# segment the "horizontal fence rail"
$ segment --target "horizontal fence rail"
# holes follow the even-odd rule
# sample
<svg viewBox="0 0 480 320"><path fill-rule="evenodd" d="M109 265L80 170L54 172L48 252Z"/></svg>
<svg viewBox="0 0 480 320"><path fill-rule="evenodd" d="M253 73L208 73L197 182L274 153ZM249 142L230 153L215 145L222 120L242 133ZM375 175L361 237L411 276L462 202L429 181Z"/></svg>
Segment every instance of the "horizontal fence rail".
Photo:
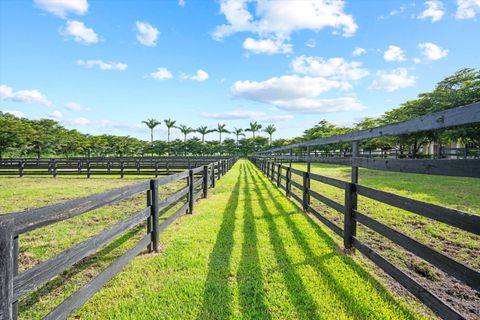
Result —
<svg viewBox="0 0 480 320"><path fill-rule="evenodd" d="M54 177L61 175L82 175L88 178L97 175L116 175L122 177L130 175L149 175L157 177L163 175L167 175L219 161L231 159L231 157L214 156L204 157L148 157L126 158L75 158L65 159L61 158L45 159L18 158L0 159L0 175L16 175L20 177L32 175L50 175Z"/></svg>
<svg viewBox="0 0 480 320"><path fill-rule="evenodd" d="M148 180L132 185L49 206L26 211L0 215L0 319L5 320L18 319L18 300L40 287L67 269L73 267L78 263L129 230L145 222L147 226L146 235L130 249L117 259L105 269L47 314L43 319L65 319L87 301L109 281L113 276L119 272L135 257L146 249L157 252L159 248L159 234L180 216L193 213L195 201L202 197L207 198L209 188L215 187L215 181L229 171L238 158L231 158L213 161L163 178ZM19 239L24 233L83 214L101 207L134 197L142 193L146 194L147 206L135 214L77 244L46 261L42 262L23 272L18 272L18 253ZM160 201L159 196L159 186L185 179L187 183L186 187ZM182 206L160 224L159 216L168 209L183 202Z"/></svg>
<svg viewBox="0 0 480 320"><path fill-rule="evenodd" d="M346 182L317 174L311 173L310 163L307 163L307 171L300 170L259 157L251 157L248 159L261 170L270 180L285 191L286 195L297 201L302 207L304 211L310 213L335 233L343 238L346 252L356 249L367 257L441 317L445 319L465 319L458 311L426 288L421 284L360 240L356 234L357 223L361 224L393 242L413 254L423 259L444 272L480 292L480 273L458 261L417 241L402 233L360 212L357 208L358 195L362 196L435 220L476 235L480 235L480 216L441 206L370 188L358 184L358 172L352 169L352 182ZM312 180L324 183L344 191L344 200L341 204L311 189L310 183ZM310 205L311 198L315 199L340 213L343 217L343 229L338 226ZM300 183L293 180L292 175L304 181Z"/></svg>

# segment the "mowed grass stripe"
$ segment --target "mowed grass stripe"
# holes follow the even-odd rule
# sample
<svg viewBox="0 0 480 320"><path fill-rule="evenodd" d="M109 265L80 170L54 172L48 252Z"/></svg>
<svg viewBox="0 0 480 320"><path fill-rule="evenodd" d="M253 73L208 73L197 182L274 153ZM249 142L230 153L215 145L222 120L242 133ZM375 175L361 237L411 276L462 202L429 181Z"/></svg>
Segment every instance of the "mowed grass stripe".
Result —
<svg viewBox="0 0 480 320"><path fill-rule="evenodd" d="M163 249L160 254L139 256L120 274L75 314L83 319L249 319L412 319L421 318L410 311L404 301L394 297L349 257L339 252L334 242L324 228L313 221L259 173L253 165L246 161L239 161L210 194L209 199L197 202L194 215L183 217L161 235Z"/></svg>

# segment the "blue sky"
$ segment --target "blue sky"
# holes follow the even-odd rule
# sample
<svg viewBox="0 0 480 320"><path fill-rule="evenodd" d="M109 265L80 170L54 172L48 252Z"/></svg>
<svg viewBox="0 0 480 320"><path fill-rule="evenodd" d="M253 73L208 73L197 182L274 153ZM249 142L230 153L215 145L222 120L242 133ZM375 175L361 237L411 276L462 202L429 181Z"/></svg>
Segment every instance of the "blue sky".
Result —
<svg viewBox="0 0 480 320"><path fill-rule="evenodd" d="M324 118L340 125L350 125L365 116L376 116L425 91L431 90L437 81L463 67L480 68L480 0L430 1L215 0L150 0L146 1L72 0L2 0L0 4L0 109L30 118L50 117L56 119L67 127L94 134L105 133L131 135L148 140L149 133L140 122L147 118L172 119L195 128L204 124L214 127L218 123L226 123L229 128L246 126L253 120L277 125L277 137L292 137ZM156 138L166 138L165 125L156 129Z"/></svg>

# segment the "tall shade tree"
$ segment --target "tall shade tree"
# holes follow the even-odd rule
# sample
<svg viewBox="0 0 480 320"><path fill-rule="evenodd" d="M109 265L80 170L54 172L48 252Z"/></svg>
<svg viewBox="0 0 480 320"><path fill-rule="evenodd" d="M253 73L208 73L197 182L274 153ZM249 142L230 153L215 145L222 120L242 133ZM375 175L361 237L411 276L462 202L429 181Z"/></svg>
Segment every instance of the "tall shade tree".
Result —
<svg viewBox="0 0 480 320"><path fill-rule="evenodd" d="M222 124L218 123L217 125L217 129L214 130L219 133L219 143L223 142L222 141L222 133L230 133L230 131L226 129L226 124Z"/></svg>
<svg viewBox="0 0 480 320"><path fill-rule="evenodd" d="M205 135L206 135L214 131L215 130L211 130L206 126L201 126L196 129L196 132L200 133L202 137L201 142L202 140L202 145L205 141Z"/></svg>
<svg viewBox="0 0 480 320"><path fill-rule="evenodd" d="M244 136L246 135L242 132L245 131L241 128L233 128L235 129L231 132L234 133L236 136L236 146L240 145L239 144L239 136Z"/></svg>
<svg viewBox="0 0 480 320"><path fill-rule="evenodd" d="M263 126L256 121L252 122L250 122L249 126L250 127L244 130L252 132L252 137L255 138L255 132L257 132L261 130Z"/></svg>
<svg viewBox="0 0 480 320"><path fill-rule="evenodd" d="M271 124L267 126L266 126L264 130L264 132L266 132L269 136L269 144L271 147L272 143L272 136L275 131L276 133L276 129L275 125Z"/></svg>
<svg viewBox="0 0 480 320"><path fill-rule="evenodd" d="M142 121L150 130L151 138L151 142L153 145L153 139L154 141L153 135L153 131L155 127L161 124L161 122L155 119L151 118L144 121Z"/></svg>
<svg viewBox="0 0 480 320"><path fill-rule="evenodd" d="M169 118L164 120L164 124L166 125L167 129L167 142L170 143L170 133L172 128L175 128L176 121Z"/></svg>
<svg viewBox="0 0 480 320"><path fill-rule="evenodd" d="M187 135L196 131L192 128L188 126L184 125L180 125L176 128L178 128L184 136L184 141L185 143L187 139Z"/></svg>

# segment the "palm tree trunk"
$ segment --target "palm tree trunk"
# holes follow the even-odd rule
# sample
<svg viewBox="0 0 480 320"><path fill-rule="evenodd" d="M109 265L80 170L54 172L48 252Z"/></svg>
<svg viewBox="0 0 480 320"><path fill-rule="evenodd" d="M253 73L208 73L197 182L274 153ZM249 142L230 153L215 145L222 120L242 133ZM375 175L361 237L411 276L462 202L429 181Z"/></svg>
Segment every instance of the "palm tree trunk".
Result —
<svg viewBox="0 0 480 320"><path fill-rule="evenodd" d="M153 128L151 128L151 142L153 145Z"/></svg>

